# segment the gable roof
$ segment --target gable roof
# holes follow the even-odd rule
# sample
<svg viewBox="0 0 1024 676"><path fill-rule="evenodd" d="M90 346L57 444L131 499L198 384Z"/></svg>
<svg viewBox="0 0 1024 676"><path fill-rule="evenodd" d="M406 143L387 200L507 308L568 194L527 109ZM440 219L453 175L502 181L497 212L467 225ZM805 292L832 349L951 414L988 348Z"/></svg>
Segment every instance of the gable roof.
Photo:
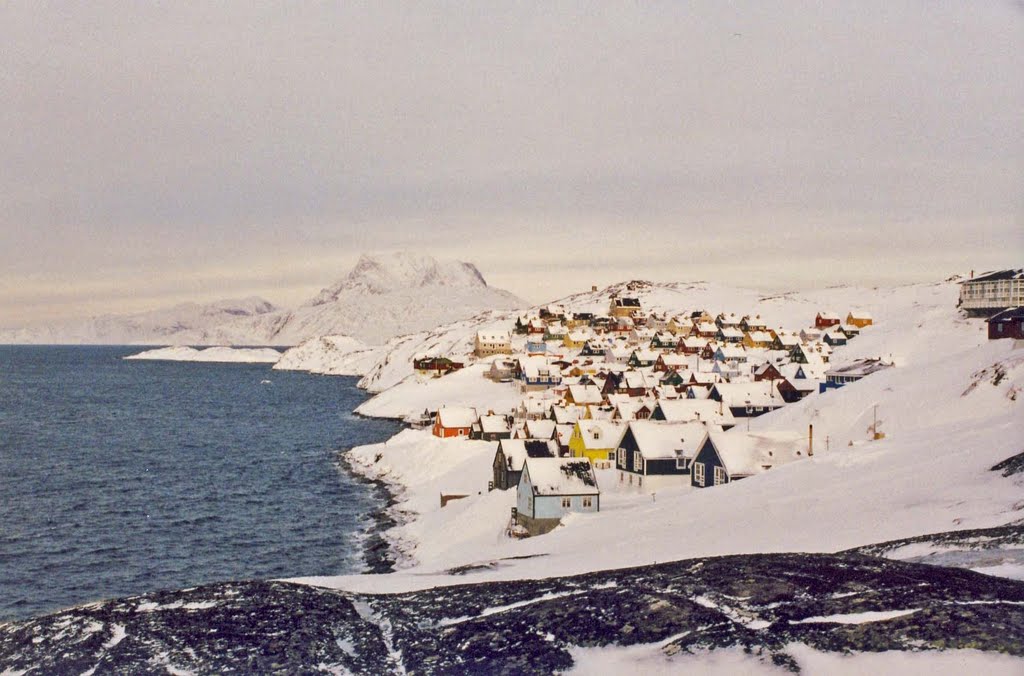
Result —
<svg viewBox="0 0 1024 676"><path fill-rule="evenodd" d="M673 459L681 457L693 458L702 445L707 434L707 428L703 423L697 422L676 423L653 421L634 421L629 424L628 434L632 434L640 453L647 459Z"/></svg>
<svg viewBox="0 0 1024 676"><path fill-rule="evenodd" d="M442 407L437 412L438 420L443 428L463 428L472 427L477 422L478 418L477 412L475 408L467 407Z"/></svg>
<svg viewBox="0 0 1024 676"><path fill-rule="evenodd" d="M506 465L510 471L521 471L527 458L557 458L557 444L549 440L519 439L505 439L499 441L498 452L504 454Z"/></svg>
<svg viewBox="0 0 1024 676"><path fill-rule="evenodd" d="M710 431L708 435L729 475L730 479L752 475L775 466L788 463L806 456L806 438L799 433L782 432L778 433L737 434L735 430L729 433Z"/></svg>
<svg viewBox="0 0 1024 676"><path fill-rule="evenodd" d="M583 446L588 450L617 448L625 431L625 426L609 420L591 419L577 421Z"/></svg>
<svg viewBox="0 0 1024 676"><path fill-rule="evenodd" d="M695 421L722 426L732 426L736 424L736 420L728 406L720 406L718 402L708 399L678 399L676 400L660 400L658 405L666 421L671 422L688 422Z"/></svg>
<svg viewBox="0 0 1024 676"><path fill-rule="evenodd" d="M600 493L592 465L587 458L527 458L522 481L529 480L534 495L541 496L584 495L596 495Z"/></svg>

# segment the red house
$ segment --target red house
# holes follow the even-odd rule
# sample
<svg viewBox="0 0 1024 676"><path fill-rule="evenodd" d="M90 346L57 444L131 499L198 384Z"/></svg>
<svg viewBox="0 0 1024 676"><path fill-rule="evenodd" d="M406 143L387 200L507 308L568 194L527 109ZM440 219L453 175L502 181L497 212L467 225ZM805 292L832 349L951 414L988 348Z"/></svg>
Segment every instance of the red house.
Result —
<svg viewBox="0 0 1024 676"><path fill-rule="evenodd" d="M438 410L436 415L432 432L434 436L444 438L458 437L469 438L474 424L478 421L478 416L476 410L470 407L445 407Z"/></svg>
<svg viewBox="0 0 1024 676"><path fill-rule="evenodd" d="M831 312L819 312L816 317L815 322L815 328L822 329L841 324L841 319L838 314Z"/></svg>
<svg viewBox="0 0 1024 676"><path fill-rule="evenodd" d="M1024 339L1024 306L1020 306L1007 309L994 315L987 320L988 328L988 338L991 340L1005 338Z"/></svg>

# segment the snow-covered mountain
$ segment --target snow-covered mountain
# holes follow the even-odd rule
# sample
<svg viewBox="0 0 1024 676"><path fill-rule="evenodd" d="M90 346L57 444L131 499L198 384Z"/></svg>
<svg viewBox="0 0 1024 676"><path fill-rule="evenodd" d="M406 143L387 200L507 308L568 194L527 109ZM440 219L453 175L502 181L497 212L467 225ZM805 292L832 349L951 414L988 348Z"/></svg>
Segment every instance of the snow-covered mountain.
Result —
<svg viewBox="0 0 1024 676"><path fill-rule="evenodd" d="M184 344L195 342L181 337L203 335L223 325L240 321L257 320L280 312L279 308L258 296L201 304L188 302L157 310L121 315L104 315L81 321L59 323L40 327L0 331L0 343L31 344Z"/></svg>
<svg viewBox="0 0 1024 676"><path fill-rule="evenodd" d="M526 304L509 292L490 287L473 264L454 261L439 261L427 255L404 252L381 255L364 255L346 276L295 309L280 309L258 298L202 305L185 304L170 309L133 315L107 316L82 322L29 330L0 332L0 343L68 343L192 345L295 345L323 335L345 335L375 346L395 336L422 331L488 310L522 307Z"/></svg>

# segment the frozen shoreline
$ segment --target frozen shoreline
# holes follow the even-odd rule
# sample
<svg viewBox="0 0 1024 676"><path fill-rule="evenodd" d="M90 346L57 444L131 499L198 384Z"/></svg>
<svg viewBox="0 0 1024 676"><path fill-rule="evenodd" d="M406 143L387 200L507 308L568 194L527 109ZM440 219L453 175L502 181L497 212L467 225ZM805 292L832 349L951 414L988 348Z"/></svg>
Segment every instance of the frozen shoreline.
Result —
<svg viewBox="0 0 1024 676"><path fill-rule="evenodd" d="M200 349L184 346L173 346L146 350L142 352L124 357L125 360L142 360L198 362L241 363L267 363L276 364L281 358L284 353L272 348L241 348L218 346Z"/></svg>

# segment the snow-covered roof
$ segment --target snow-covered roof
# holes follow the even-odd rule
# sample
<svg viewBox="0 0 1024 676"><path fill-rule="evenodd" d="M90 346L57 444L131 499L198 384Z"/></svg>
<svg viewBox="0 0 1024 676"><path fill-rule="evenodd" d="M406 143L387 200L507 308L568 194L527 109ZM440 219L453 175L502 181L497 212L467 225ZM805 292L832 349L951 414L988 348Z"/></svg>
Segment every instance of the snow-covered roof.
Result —
<svg viewBox="0 0 1024 676"><path fill-rule="evenodd" d="M530 438L541 439L549 439L553 438L556 424L554 421L547 419L531 420L526 422L526 430Z"/></svg>
<svg viewBox="0 0 1024 676"><path fill-rule="evenodd" d="M506 433L510 431L507 420L504 416L496 415L485 415L480 418L481 431L486 434Z"/></svg>
<svg viewBox="0 0 1024 676"><path fill-rule="evenodd" d="M824 320L835 320L837 321L841 319L839 315L833 311L822 311L818 313L819 317Z"/></svg>
<svg viewBox="0 0 1024 676"><path fill-rule="evenodd" d="M736 424L735 418L728 407L709 399L679 399L677 400L662 400L658 403L667 422L686 422L697 421L722 426L732 426Z"/></svg>
<svg viewBox="0 0 1024 676"><path fill-rule="evenodd" d="M742 339L744 334L740 329L730 326L723 326L720 330L723 338L727 338Z"/></svg>
<svg viewBox="0 0 1024 676"><path fill-rule="evenodd" d="M471 427L478 419L478 415L475 408L467 407L442 407L437 412L438 419L442 427L449 428L464 428Z"/></svg>
<svg viewBox="0 0 1024 676"><path fill-rule="evenodd" d="M998 281L1004 281L1024 279L1024 268L1008 269L983 273L971 279L961 281L960 284L967 284L979 282Z"/></svg>
<svg viewBox="0 0 1024 676"><path fill-rule="evenodd" d="M582 495L596 495L600 493L592 465L587 458L528 458L524 472L524 482L527 477L533 488L533 494L539 496Z"/></svg>
<svg viewBox="0 0 1024 676"><path fill-rule="evenodd" d="M755 330L748 333L749 340L760 343L769 343L773 341L772 336L768 332L764 331Z"/></svg>
<svg viewBox="0 0 1024 676"><path fill-rule="evenodd" d="M587 449L594 449L617 448L625 429L624 425L608 420L599 420L589 419L577 421L583 445Z"/></svg>
<svg viewBox="0 0 1024 676"><path fill-rule="evenodd" d="M601 389L595 385L570 385L568 389L573 401L577 404L601 403L602 399Z"/></svg>
<svg viewBox="0 0 1024 676"><path fill-rule="evenodd" d="M504 439L499 441L499 450L505 456L508 469L512 471L521 471L527 458L555 458L558 454L557 444L549 440L523 439Z"/></svg>
<svg viewBox="0 0 1024 676"><path fill-rule="evenodd" d="M720 346L719 346L716 352L720 353L725 359L739 359L746 356L746 351L741 345L731 345L725 344Z"/></svg>
<svg viewBox="0 0 1024 676"><path fill-rule="evenodd" d="M849 364L839 367L832 368L826 371L826 376L863 377L881 370L891 368L893 364L877 359L859 359Z"/></svg>
<svg viewBox="0 0 1024 676"><path fill-rule="evenodd" d="M756 381L758 382L734 383L717 383L713 388L719 395L726 406L738 407L743 406L759 407L772 406L782 406L784 402L771 381Z"/></svg>
<svg viewBox="0 0 1024 676"><path fill-rule="evenodd" d="M477 332L477 338L479 342L493 343L498 342L506 342L510 341L510 336L507 332L489 331L482 330Z"/></svg>
<svg viewBox="0 0 1024 676"><path fill-rule="evenodd" d="M732 431L727 433L711 430L709 435L731 479L754 474L776 466L806 457L807 443L806 437L799 433L783 432L774 433L742 434Z"/></svg>
<svg viewBox="0 0 1024 676"><path fill-rule="evenodd" d="M703 443L707 432L706 426L699 422L676 423L655 421L634 421L629 423L629 429L632 433L641 454L647 459L662 458L676 458L680 457L693 458Z"/></svg>
<svg viewBox="0 0 1024 676"><path fill-rule="evenodd" d="M851 310L848 314L848 318L861 319L872 319L871 313L865 311L855 310Z"/></svg>

